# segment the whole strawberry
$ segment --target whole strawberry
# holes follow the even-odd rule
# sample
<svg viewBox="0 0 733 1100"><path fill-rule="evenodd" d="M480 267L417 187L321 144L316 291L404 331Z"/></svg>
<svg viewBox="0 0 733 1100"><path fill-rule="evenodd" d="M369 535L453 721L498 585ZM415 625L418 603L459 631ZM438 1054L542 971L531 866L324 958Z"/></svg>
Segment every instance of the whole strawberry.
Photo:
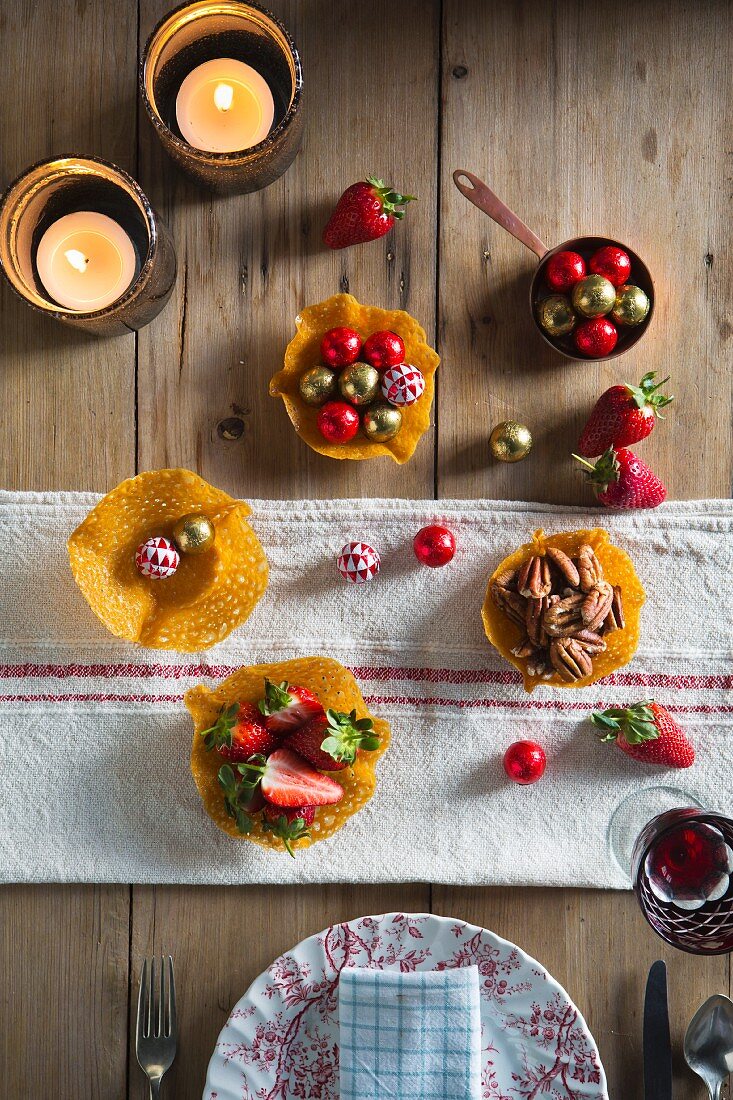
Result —
<svg viewBox="0 0 733 1100"><path fill-rule="evenodd" d="M627 509L648 508L656 507L665 500L667 493L665 486L653 471L632 452L626 449L615 450L610 447L593 465L578 455L574 455L589 471L587 475L600 502L608 506Z"/></svg>
<svg viewBox="0 0 733 1100"><path fill-rule="evenodd" d="M627 384L616 385L605 391L597 401L583 430L578 446L578 453L586 458L603 454L609 447L626 447L644 439L653 431L657 417L661 418L660 411L675 399L658 391L669 379L655 382L655 372L649 372L643 376L638 387Z"/></svg>
<svg viewBox="0 0 733 1100"><path fill-rule="evenodd" d="M404 210L399 208L414 200L416 196L400 194L389 187L381 180L368 176L366 180L353 184L343 192L323 232L323 241L329 248L338 249L380 238L392 228L396 220L404 217Z"/></svg>
<svg viewBox="0 0 733 1100"><path fill-rule="evenodd" d="M244 762L254 755L261 754L266 756L278 746L281 737L266 728L265 720L256 705L246 702L241 702L222 707L215 724L201 732L207 750L216 749L222 757L233 762Z"/></svg>
<svg viewBox="0 0 733 1100"><path fill-rule="evenodd" d="M667 709L654 701L645 701L634 704L627 708L614 708L593 712L590 720L603 734L601 740L605 742L616 741L619 748L632 758L644 763L655 764L670 768L688 768L694 763L695 753L683 730L671 715Z"/></svg>
<svg viewBox="0 0 733 1100"><path fill-rule="evenodd" d="M355 710L347 714L330 709L324 714L317 715L287 737L284 747L298 754L314 767L324 771L342 770L354 762L359 751L373 751L379 747L380 739L374 731L372 719L358 719Z"/></svg>

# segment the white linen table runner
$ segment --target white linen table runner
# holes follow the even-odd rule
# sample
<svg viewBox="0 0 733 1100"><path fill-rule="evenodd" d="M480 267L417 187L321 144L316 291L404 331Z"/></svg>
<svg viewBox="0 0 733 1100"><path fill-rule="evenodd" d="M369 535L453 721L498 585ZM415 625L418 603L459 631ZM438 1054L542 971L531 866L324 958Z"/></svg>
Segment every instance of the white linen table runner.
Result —
<svg viewBox="0 0 733 1100"><path fill-rule="evenodd" d="M140 649L112 637L93 615L71 578L65 546L69 534L99 497L88 494L0 492L0 551L3 563L0 640L0 881L243 883L424 881L614 887L627 885L607 853L606 829L613 810L630 792L660 783L682 787L712 809L733 810L733 628L729 592L733 568L733 504L729 501L676 502L651 512L617 513L508 502L367 500L309 502L253 501L252 521L270 561L270 586L248 622L223 643L196 656ZM202 681L213 685L239 665L320 653L336 657L353 670L372 710L392 723L393 745L380 763L376 796L341 832L291 858L221 834L201 808L188 765L192 726L181 700L185 689ZM483 636L480 613L487 577L500 560L542 526L549 532L602 525L632 557L647 593L639 652L630 665L604 682L574 692L541 685L531 696ZM639 765L597 740L586 718L592 708L652 697L670 707L689 732L698 756L693 768L675 773ZM524 789L507 782L500 759L509 742L528 736L544 743L549 763L542 781ZM421 525L442 520L456 532L459 550L449 567L432 570L417 564L411 540ZM336 553L351 538L369 540L382 554L382 572L368 585L347 585L336 572Z"/></svg>

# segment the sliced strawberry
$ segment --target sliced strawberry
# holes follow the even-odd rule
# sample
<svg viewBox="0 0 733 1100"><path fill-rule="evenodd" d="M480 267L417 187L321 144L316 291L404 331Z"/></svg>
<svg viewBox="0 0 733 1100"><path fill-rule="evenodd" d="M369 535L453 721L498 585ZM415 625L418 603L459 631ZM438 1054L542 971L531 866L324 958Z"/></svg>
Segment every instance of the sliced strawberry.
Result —
<svg viewBox="0 0 733 1100"><path fill-rule="evenodd" d="M237 765L244 781L254 787L259 784L266 800L276 806L289 808L310 805L314 806L336 804L343 798L343 788L331 778L315 770L302 758L289 749L279 748L267 758L258 757L245 764Z"/></svg>
<svg viewBox="0 0 733 1100"><path fill-rule="evenodd" d="M239 765L232 768L229 764L225 764L219 770L217 778L224 794L225 809L228 815L235 820L239 832L245 835L251 832L254 822L251 815L260 811L265 804L265 799L258 785L254 785L242 776Z"/></svg>
<svg viewBox="0 0 733 1100"><path fill-rule="evenodd" d="M290 685L284 682L279 685L265 679L265 697L259 704L259 709L265 718L265 725L269 731L285 736L316 715L324 713L324 708L315 694L308 689L297 685Z"/></svg>
<svg viewBox="0 0 733 1100"><path fill-rule="evenodd" d="M257 754L266 756L278 746L280 739L274 732L267 729L262 715L255 704L247 702L239 702L221 708L217 721L209 728L201 731L207 750L217 749L220 755L232 762L242 762Z"/></svg>
<svg viewBox="0 0 733 1100"><path fill-rule="evenodd" d="M272 805L266 805L263 813L262 822L263 829L282 839L289 854L294 857L292 846L293 842L309 836L309 826L313 823L316 807L311 805L287 809Z"/></svg>
<svg viewBox="0 0 733 1100"><path fill-rule="evenodd" d="M354 709L348 715L329 709L325 714L317 715L289 736L284 743L284 747L296 752L316 768L327 771L341 770L353 763L359 750L373 751L379 747L380 739L374 732L372 719L358 719Z"/></svg>

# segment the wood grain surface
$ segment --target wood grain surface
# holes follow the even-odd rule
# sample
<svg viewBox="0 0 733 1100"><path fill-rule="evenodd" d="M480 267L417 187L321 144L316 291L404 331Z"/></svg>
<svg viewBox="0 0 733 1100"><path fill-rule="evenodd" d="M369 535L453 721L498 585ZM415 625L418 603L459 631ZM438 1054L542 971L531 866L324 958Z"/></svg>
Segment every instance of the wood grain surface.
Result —
<svg viewBox="0 0 733 1100"><path fill-rule="evenodd" d="M238 495L257 497L463 496L579 503L591 500L568 451L596 395L607 385L655 369L669 373L678 400L642 452L678 497L728 496L731 484L731 153L733 4L719 0L593 6L578 0L406 0L398 9L386 0L269 0L299 43L305 69L307 126L303 149L287 175L261 194L221 199L200 191L171 168L137 104L137 54L167 1L20 0L0 6L0 183L5 184L33 160L59 152L92 152L112 159L137 177L174 233L179 261L179 283L165 312L138 336L93 341L34 314L0 284L0 485L10 488L106 490L138 469L181 463ZM182 1042L167 1094L182 1100L199 1098L214 1040L233 1002L276 954L332 921L390 909L433 910L487 925L541 959L577 1001L599 1042L613 1097L641 1098L641 1010L646 970L657 956L668 960L677 1094L699 1100L704 1092L681 1061L681 1037L692 1012L709 993L731 991L730 959L699 960L665 948L644 923L631 895L588 891L414 886L271 888L20 886L0 890L0 1092L10 1100L126 1100L143 1096L143 1082L129 1045L141 957L152 951L173 951L177 964ZM421 321L442 356L433 428L409 464L333 462L306 449L266 390L301 307L344 289L373 304L406 308ZM526 308L534 258L459 195L450 174L462 166L483 177L549 245L588 231L627 240L649 263L659 289L654 324L640 346L611 364L572 364L551 353L535 332ZM330 254L319 245L324 217L344 185L373 171L420 196L395 234L369 246ZM492 424L508 416L526 421L536 437L531 458L513 468L491 463L486 442Z"/></svg>

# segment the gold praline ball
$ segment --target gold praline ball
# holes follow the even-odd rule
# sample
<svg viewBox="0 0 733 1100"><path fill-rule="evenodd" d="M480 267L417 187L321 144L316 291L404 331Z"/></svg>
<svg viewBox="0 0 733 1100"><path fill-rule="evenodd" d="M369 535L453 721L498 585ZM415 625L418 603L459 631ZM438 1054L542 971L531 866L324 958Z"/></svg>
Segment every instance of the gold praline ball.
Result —
<svg viewBox="0 0 733 1100"><path fill-rule="evenodd" d="M638 286L627 284L618 288L612 313L612 317L619 325L634 326L640 324L649 314L650 302L646 293Z"/></svg>
<svg viewBox="0 0 733 1100"><path fill-rule="evenodd" d="M368 439L374 442L387 442L396 436L402 427L402 413L400 409L385 402L376 402L368 407L363 418L363 430Z"/></svg>
<svg viewBox="0 0 733 1100"><path fill-rule="evenodd" d="M344 399L357 406L369 405L379 395L380 377L378 371L367 363L357 361L343 369L338 379L339 391Z"/></svg>
<svg viewBox="0 0 733 1100"><path fill-rule="evenodd" d="M565 295L551 295L540 302L538 306L538 317L540 325L547 334L554 337L559 337L570 333L575 326L577 318L571 306L570 300Z"/></svg>
<svg viewBox="0 0 733 1100"><path fill-rule="evenodd" d="M172 539L181 553L196 555L206 552L213 544L215 536L214 526L207 516L197 513L190 513L180 518L175 525L172 532Z"/></svg>
<svg viewBox="0 0 733 1100"><path fill-rule="evenodd" d="M602 275L591 274L585 277L575 284L572 291L572 304L575 309L586 317L592 318L608 314L614 306L616 299L616 290L612 283Z"/></svg>
<svg viewBox="0 0 733 1100"><path fill-rule="evenodd" d="M496 459L503 462L511 463L519 461L528 455L532 446L532 437L528 427L516 421L505 421L496 425L492 431L489 440L491 452Z"/></svg>
<svg viewBox="0 0 733 1100"><path fill-rule="evenodd" d="M321 406L335 394L337 385L337 378L335 373L327 367L321 365L317 365L305 371L300 379L299 386L300 395L304 402L311 406Z"/></svg>

